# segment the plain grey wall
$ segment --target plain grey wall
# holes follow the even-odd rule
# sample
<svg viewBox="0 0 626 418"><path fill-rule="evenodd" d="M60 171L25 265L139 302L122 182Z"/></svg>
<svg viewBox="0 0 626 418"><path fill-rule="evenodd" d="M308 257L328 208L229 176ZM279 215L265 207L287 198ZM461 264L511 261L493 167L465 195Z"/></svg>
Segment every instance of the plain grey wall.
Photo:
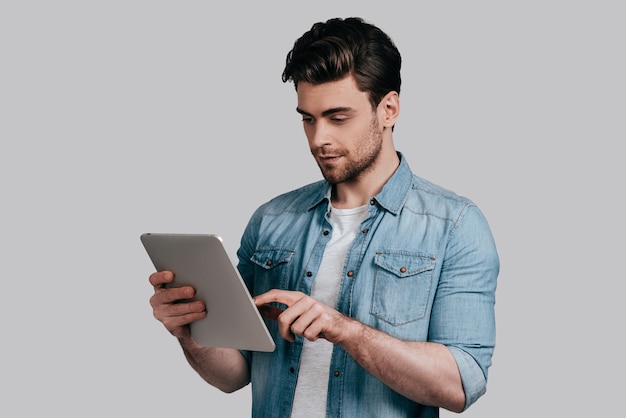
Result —
<svg viewBox="0 0 626 418"><path fill-rule="evenodd" d="M177 2L128 0L100 2L62 1L3 2L0 6L0 84L2 299L0 304L2 416L27 417L56 413L71 417L206 415L249 416L249 388L228 396L205 384L186 363L176 342L154 318L149 307L151 266L138 238L141 232L220 232L233 256L247 219L258 205L274 195L319 178L300 125L293 86L280 81L284 58L296 38L315 22L336 16L361 16L387 31L399 46L404 59L400 117L395 134L397 148L404 152L416 173L475 200L488 217L503 261L497 296L498 340L487 393L464 417L611 416L620 406L621 387L607 383L626 372L618 343L625 311L617 287L623 279L624 184L625 82L623 6L618 1L435 2L319 2L301 5L293 2Z"/></svg>

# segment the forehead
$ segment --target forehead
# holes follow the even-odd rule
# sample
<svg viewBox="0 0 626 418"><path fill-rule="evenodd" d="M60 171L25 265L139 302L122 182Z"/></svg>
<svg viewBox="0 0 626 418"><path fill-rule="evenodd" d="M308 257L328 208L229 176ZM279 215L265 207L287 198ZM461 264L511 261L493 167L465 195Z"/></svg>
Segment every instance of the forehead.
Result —
<svg viewBox="0 0 626 418"><path fill-rule="evenodd" d="M306 82L299 82L297 94L299 109L311 114L321 113L328 109L341 108L350 108L357 110L364 108L371 111L371 107L368 98L368 94L359 90L355 81L351 75L340 80L318 84L314 84Z"/></svg>

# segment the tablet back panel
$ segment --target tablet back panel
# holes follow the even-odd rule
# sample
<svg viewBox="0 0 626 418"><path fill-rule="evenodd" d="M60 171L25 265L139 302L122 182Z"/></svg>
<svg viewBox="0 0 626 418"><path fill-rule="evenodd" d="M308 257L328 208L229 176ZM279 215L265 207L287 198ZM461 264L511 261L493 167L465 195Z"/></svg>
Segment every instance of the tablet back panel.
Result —
<svg viewBox="0 0 626 418"><path fill-rule="evenodd" d="M204 302L207 309L206 317L190 324L191 335L200 345L270 352L276 348L274 342L238 271L229 258L220 237L212 234L186 234L146 233L141 235L141 240L153 264L157 271L169 270L175 274L174 282L170 286L192 285L196 290L196 298Z"/></svg>

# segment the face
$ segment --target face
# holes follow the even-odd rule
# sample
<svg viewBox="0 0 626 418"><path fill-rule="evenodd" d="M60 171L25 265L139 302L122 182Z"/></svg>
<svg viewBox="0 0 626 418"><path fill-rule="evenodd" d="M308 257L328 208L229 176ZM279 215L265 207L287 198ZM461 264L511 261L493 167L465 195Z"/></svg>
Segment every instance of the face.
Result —
<svg viewBox="0 0 626 418"><path fill-rule="evenodd" d="M352 77L347 77L341 80L317 85L300 82L298 86L298 112L302 115L303 125L310 149L325 179L333 184L359 181L375 168L383 143L383 137L376 111L369 102L367 93L359 91Z"/></svg>

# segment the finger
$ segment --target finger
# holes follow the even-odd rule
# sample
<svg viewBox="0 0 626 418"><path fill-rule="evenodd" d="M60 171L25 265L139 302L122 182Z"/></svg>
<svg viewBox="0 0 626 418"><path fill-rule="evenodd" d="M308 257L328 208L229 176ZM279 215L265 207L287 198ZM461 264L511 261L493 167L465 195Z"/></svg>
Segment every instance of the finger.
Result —
<svg viewBox="0 0 626 418"><path fill-rule="evenodd" d="M193 322L201 319L206 316L206 310L205 312L191 313L179 316L167 317L162 320L161 321L167 330L173 335L177 337L189 336L189 324Z"/></svg>
<svg viewBox="0 0 626 418"><path fill-rule="evenodd" d="M154 309L155 315L159 315L163 318L168 317L179 317L191 314L205 312L206 310L205 304L201 301L191 301L193 302L185 303L165 304L157 307Z"/></svg>
<svg viewBox="0 0 626 418"><path fill-rule="evenodd" d="M155 292L150 299L151 306L156 307L160 305L176 303L193 298L195 295L195 291L193 287L187 286L177 288L166 288L158 290L155 290Z"/></svg>
<svg viewBox="0 0 626 418"><path fill-rule="evenodd" d="M295 335L302 335L303 331L309 326L314 316L308 313L311 308L315 305L316 301L309 297L303 296L281 313L277 318L279 331L282 337L289 341L295 341Z"/></svg>
<svg viewBox="0 0 626 418"><path fill-rule="evenodd" d="M282 303L286 305L293 303L293 299L289 294L293 292L276 289L272 289L262 294L258 295L254 297L255 304L258 306L274 302Z"/></svg>
<svg viewBox="0 0 626 418"><path fill-rule="evenodd" d="M313 342L318 339L323 328L323 308L318 304L312 304L304 310L291 325L290 329L292 333L302 336Z"/></svg>
<svg viewBox="0 0 626 418"><path fill-rule="evenodd" d="M286 322L282 321L278 321L279 334L280 334L282 338L290 342L294 342L295 340L295 335L291 330L291 323Z"/></svg>
<svg viewBox="0 0 626 418"><path fill-rule="evenodd" d="M290 306L294 304L305 296L302 292L281 290L279 289L272 289L267 292L256 296L254 299L255 304L259 306L273 302L281 303L285 305Z"/></svg>
<svg viewBox="0 0 626 418"><path fill-rule="evenodd" d="M190 323L203 318L207 315L206 308L203 302L199 301L195 301L187 303L169 304L164 304L154 307L153 314L156 319L163 323L163 324L169 332L178 337L188 335L188 330L180 328L186 328Z"/></svg>
<svg viewBox="0 0 626 418"><path fill-rule="evenodd" d="M150 275L149 280L150 284L156 289L154 290L160 289L165 287L165 285L172 282L174 278L174 274L169 271L161 271L159 272L155 272Z"/></svg>

